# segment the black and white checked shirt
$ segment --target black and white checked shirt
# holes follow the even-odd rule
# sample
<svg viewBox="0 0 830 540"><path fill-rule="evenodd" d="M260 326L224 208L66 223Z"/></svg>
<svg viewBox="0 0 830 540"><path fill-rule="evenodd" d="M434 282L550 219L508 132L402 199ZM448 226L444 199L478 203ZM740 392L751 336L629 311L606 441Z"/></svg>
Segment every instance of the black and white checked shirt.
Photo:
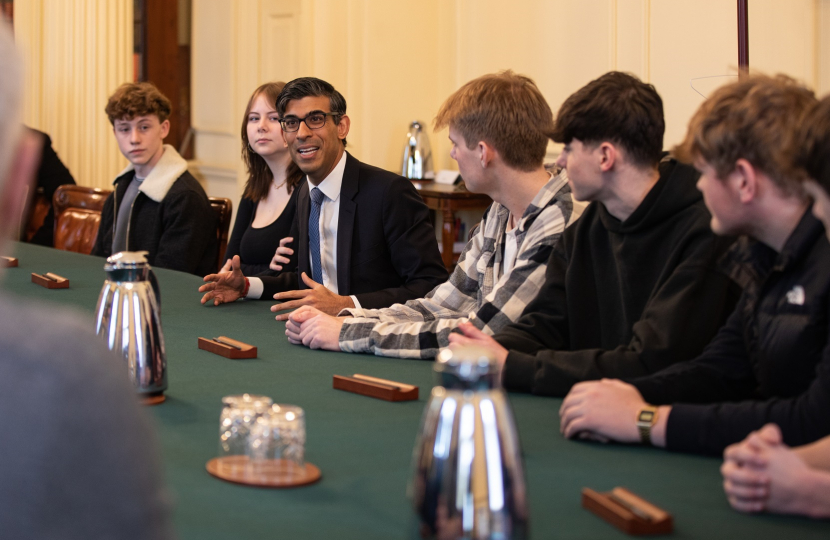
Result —
<svg viewBox="0 0 830 540"><path fill-rule="evenodd" d="M519 318L528 303L535 298L544 281L547 262L555 243L569 222L573 208L566 171L551 172L551 178L535 197L518 223L516 233L518 251L515 263L509 273L502 275L505 234L509 219L509 209L495 202L486 211L478 228L460 256L458 264L448 281L438 286L423 298L381 309L347 309L340 313L354 318L345 319L339 338L341 350L348 352L369 352L383 356L433 359L441 348L449 345L448 336L461 322L471 321L480 329L491 335Z"/></svg>

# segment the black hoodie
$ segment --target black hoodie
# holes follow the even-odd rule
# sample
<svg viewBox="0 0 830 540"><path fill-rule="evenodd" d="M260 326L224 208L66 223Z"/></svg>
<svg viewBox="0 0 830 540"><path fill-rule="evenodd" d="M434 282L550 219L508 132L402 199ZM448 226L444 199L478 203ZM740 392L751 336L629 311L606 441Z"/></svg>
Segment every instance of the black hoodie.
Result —
<svg viewBox="0 0 830 540"><path fill-rule="evenodd" d="M565 231L549 259L545 284L536 299L529 304L521 318L493 337L510 352L502 375L506 389L545 395L565 395L576 382L604 378L625 378L650 374L676 362L694 359L722 326L734 307L741 290L718 266L718 259L726 252L733 239L715 236L710 229L710 215L695 185L699 174L692 168L667 158L660 165L660 178L634 212L623 222L610 215L603 204L595 202L589 205L579 220Z"/></svg>

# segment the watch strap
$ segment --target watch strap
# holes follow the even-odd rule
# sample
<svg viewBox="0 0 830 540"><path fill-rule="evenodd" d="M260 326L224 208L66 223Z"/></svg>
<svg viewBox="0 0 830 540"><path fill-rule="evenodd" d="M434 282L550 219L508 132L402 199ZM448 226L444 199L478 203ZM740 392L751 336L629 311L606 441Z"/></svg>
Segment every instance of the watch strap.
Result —
<svg viewBox="0 0 830 540"><path fill-rule="evenodd" d="M647 445L651 445L651 430L657 419L657 407L651 406L650 405L641 409L638 413L636 422L642 444Z"/></svg>

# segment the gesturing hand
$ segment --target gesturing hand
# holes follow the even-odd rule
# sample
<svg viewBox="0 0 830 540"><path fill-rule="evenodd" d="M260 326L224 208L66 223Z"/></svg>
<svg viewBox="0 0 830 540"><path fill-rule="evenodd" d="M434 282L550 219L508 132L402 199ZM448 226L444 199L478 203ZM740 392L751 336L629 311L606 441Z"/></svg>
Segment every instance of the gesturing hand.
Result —
<svg viewBox="0 0 830 540"><path fill-rule="evenodd" d="M240 267L241 262L238 255L233 257L231 264L231 270L227 272L209 275L204 277L205 284L199 288L199 292L205 293L201 300L202 305L212 300L214 305L232 302L240 298L245 286L245 279Z"/></svg>
<svg viewBox="0 0 830 540"><path fill-rule="evenodd" d="M323 313L336 316L342 309L354 307L354 304L350 297L336 295L321 284L315 282L303 272L301 276L304 282L310 289L287 291L275 294L273 298L284 302L271 306L271 312L291 310L304 306L310 306L316 308ZM276 320L283 321L289 319L289 313L284 313L276 316Z"/></svg>
<svg viewBox="0 0 830 540"><path fill-rule="evenodd" d="M294 250L288 247L287 245L293 242L293 237L285 237L280 240L279 245L269 265L269 268L275 271L279 271L283 269L283 265L288 264L290 261L289 257L294 253Z"/></svg>
<svg viewBox="0 0 830 540"><path fill-rule="evenodd" d="M339 342L339 336L343 323L342 318L334 317L326 314L313 307L303 306L289 314L289 318L286 324L286 335L290 343L304 345L312 349L321 349L333 351L340 351Z"/></svg>
<svg viewBox="0 0 830 540"><path fill-rule="evenodd" d="M228 272L232 270L232 259L227 259L225 263L219 271L218 273L223 273Z"/></svg>

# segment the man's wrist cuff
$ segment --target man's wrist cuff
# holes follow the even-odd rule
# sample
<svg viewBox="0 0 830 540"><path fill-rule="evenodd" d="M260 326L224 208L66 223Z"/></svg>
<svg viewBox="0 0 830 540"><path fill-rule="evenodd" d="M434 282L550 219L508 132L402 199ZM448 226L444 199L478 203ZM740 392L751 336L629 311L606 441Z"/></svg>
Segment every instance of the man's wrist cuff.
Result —
<svg viewBox="0 0 830 540"><path fill-rule="evenodd" d="M250 287L250 283L249 279L245 276L245 285L241 295L242 298L246 298L248 294Z"/></svg>

